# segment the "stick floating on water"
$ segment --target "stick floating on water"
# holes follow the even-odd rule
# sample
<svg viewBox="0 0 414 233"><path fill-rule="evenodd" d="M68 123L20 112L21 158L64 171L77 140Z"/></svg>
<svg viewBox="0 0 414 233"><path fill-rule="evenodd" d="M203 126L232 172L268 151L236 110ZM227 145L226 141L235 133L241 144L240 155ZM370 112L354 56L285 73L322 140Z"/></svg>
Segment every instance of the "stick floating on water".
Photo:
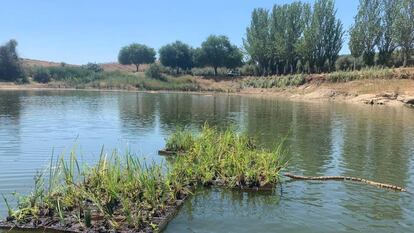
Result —
<svg viewBox="0 0 414 233"><path fill-rule="evenodd" d="M393 190L402 192L406 192L406 189L403 188L395 185L377 182L360 178L356 177L342 176L306 176L294 175L289 173L285 173L284 176L294 179L303 180L317 180L322 181L327 180L331 180L342 181L340 180L347 181L352 181L369 184L370 185L376 186L380 188L392 189Z"/></svg>

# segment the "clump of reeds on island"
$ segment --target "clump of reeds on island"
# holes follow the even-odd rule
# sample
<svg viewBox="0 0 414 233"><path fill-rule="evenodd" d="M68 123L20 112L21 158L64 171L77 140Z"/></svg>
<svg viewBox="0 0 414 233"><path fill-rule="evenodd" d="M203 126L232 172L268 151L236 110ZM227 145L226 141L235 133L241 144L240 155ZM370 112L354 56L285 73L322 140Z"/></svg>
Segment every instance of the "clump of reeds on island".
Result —
<svg viewBox="0 0 414 233"><path fill-rule="evenodd" d="M55 161L51 160L50 169L44 174L40 174L35 177L35 187L31 194L17 197L17 208L11 208L6 198L4 198L9 210L7 220L0 223L0 227L39 229L52 229L73 232L156 232L163 229L189 195L193 189L214 185L226 188L234 188L260 190L274 187L279 179L279 172L284 166L283 157L284 153L282 142L273 150L269 151L260 148L255 144L253 139L232 129L221 131L205 125L197 135L187 131L179 130L171 135L167 141L167 150L179 152L166 164L148 163L129 153L124 155L114 152L109 156L102 152L98 162L92 166L81 164L73 152L68 159L61 158Z"/></svg>

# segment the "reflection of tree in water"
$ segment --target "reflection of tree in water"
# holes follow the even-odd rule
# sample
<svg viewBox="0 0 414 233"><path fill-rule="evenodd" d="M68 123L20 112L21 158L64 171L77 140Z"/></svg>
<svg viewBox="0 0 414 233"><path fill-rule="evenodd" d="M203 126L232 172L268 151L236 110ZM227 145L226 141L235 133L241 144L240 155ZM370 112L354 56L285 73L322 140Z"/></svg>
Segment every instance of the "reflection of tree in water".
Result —
<svg viewBox="0 0 414 233"><path fill-rule="evenodd" d="M22 108L21 104L20 95L18 92L8 91L1 91L0 94L0 123L5 120L11 120L17 122L19 121L20 117L21 108Z"/></svg>
<svg viewBox="0 0 414 233"><path fill-rule="evenodd" d="M301 103L271 99L261 99L253 98L247 100L247 129L250 134L259 138L259 141L263 143L268 147L272 147L279 139L287 136L286 146L289 148L289 160L298 168L304 170L304 173L312 175L323 173L322 168L330 159L330 152L331 144L330 140L331 128L331 112L328 104Z"/></svg>
<svg viewBox="0 0 414 233"><path fill-rule="evenodd" d="M414 121L403 115L404 110L388 108L387 109L375 108L371 111L354 111L350 119L346 122L345 131L345 139L343 155L344 167L345 167L344 174L363 177L381 182L390 183L405 187L409 178L410 147L409 142L405 138L414 128L410 123ZM351 210L374 219L400 219L402 215L401 205L395 205L395 201L400 199L403 194L380 190L371 187L360 189L350 185L347 190L349 196L353 196L352 200L344 201L344 206ZM367 193L371 194L367 197Z"/></svg>
<svg viewBox="0 0 414 233"><path fill-rule="evenodd" d="M164 94L160 96L159 107L161 128L167 131L175 130L178 127L190 127L198 129L200 127L206 122L212 125L222 128L226 127L239 121L238 119L239 115L234 113L240 113L240 97L236 96L218 96L214 95L210 96L202 95L176 94Z"/></svg>
<svg viewBox="0 0 414 233"><path fill-rule="evenodd" d="M123 95L119 97L119 107L120 119L122 123L122 128L131 131L151 131L155 127L156 117L156 111L159 99L159 95L155 95L146 93L138 93L134 95L134 94Z"/></svg>
<svg viewBox="0 0 414 233"><path fill-rule="evenodd" d="M344 159L344 166L347 168L345 174L353 174L371 179L379 180L382 182L394 183L402 186L406 185L408 167L408 163L410 158L409 145L405 138L408 132L413 130L410 120L405 118L401 115L402 111L395 109L373 109L373 112L359 111L346 123L345 130L345 142L343 155Z"/></svg>

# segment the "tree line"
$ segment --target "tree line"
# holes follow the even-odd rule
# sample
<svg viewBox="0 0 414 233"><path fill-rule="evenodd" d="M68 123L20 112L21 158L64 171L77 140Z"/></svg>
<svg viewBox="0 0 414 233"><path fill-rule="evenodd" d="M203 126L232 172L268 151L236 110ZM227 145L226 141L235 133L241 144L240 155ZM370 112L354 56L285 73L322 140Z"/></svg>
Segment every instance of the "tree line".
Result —
<svg viewBox="0 0 414 233"><path fill-rule="evenodd" d="M312 7L309 3L296 2L289 4L279 5L275 5L271 11L263 8L258 8L253 11L250 25L246 31L246 37L244 40L244 47L252 62L257 66L260 75L281 74L303 72L314 72L331 71L337 58L343 42L343 26L339 19L336 18L336 13L333 0L317 0Z"/></svg>
<svg viewBox="0 0 414 233"><path fill-rule="evenodd" d="M210 35L201 45L201 47L195 49L188 45L180 41L178 41L162 46L159 50L159 60L162 65L173 68L176 72L176 74L179 74L180 70L188 70L194 67L200 67L209 66L214 68L214 75L217 76L217 70L219 67L234 68L241 66L242 64L243 55L240 49L236 46L230 43L228 37L224 36ZM134 64L136 67L137 72L140 64L156 62L156 54L155 49L142 44L133 43L133 44L121 48L118 57L119 64Z"/></svg>
<svg viewBox="0 0 414 233"><path fill-rule="evenodd" d="M350 30L350 36L349 47L351 54L355 59L362 58L364 64L368 66L378 65L387 66L392 66L391 59L394 52L398 51L402 54L404 67L406 66L414 45L414 0L360 0L357 14L354 19L354 23Z"/></svg>

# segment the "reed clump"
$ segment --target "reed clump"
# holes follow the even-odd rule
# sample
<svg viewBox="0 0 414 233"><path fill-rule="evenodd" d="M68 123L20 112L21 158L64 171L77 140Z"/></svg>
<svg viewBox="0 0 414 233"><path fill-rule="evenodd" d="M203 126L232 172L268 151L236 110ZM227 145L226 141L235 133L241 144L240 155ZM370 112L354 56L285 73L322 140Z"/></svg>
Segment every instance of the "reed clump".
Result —
<svg viewBox="0 0 414 233"><path fill-rule="evenodd" d="M68 161L61 159L50 165L48 182L44 182L43 175L36 176L34 190L30 195L17 197L18 202L16 210L9 207L8 224L12 227L20 226L32 228L43 228L70 231L106 232L111 231L152 232L157 230L158 226L178 207L183 199L188 195L189 191L186 187L174 188L167 178L162 165L144 163L137 158L130 154L122 156L115 152L111 155L102 154L97 164L93 166L81 165L73 152Z"/></svg>
<svg viewBox="0 0 414 233"><path fill-rule="evenodd" d="M284 167L284 150L282 142L273 151L258 148L253 139L244 134L238 134L231 128L221 132L215 128L206 125L202 129L200 133L194 136L187 131L180 131L172 135L168 140L168 148L178 148L185 153L180 153L174 160L170 175L170 179L177 181L181 184L192 186L197 185L217 185L230 188L261 188L274 186L279 181L279 171ZM183 138L186 143L182 144ZM178 142L174 146L173 142Z"/></svg>

